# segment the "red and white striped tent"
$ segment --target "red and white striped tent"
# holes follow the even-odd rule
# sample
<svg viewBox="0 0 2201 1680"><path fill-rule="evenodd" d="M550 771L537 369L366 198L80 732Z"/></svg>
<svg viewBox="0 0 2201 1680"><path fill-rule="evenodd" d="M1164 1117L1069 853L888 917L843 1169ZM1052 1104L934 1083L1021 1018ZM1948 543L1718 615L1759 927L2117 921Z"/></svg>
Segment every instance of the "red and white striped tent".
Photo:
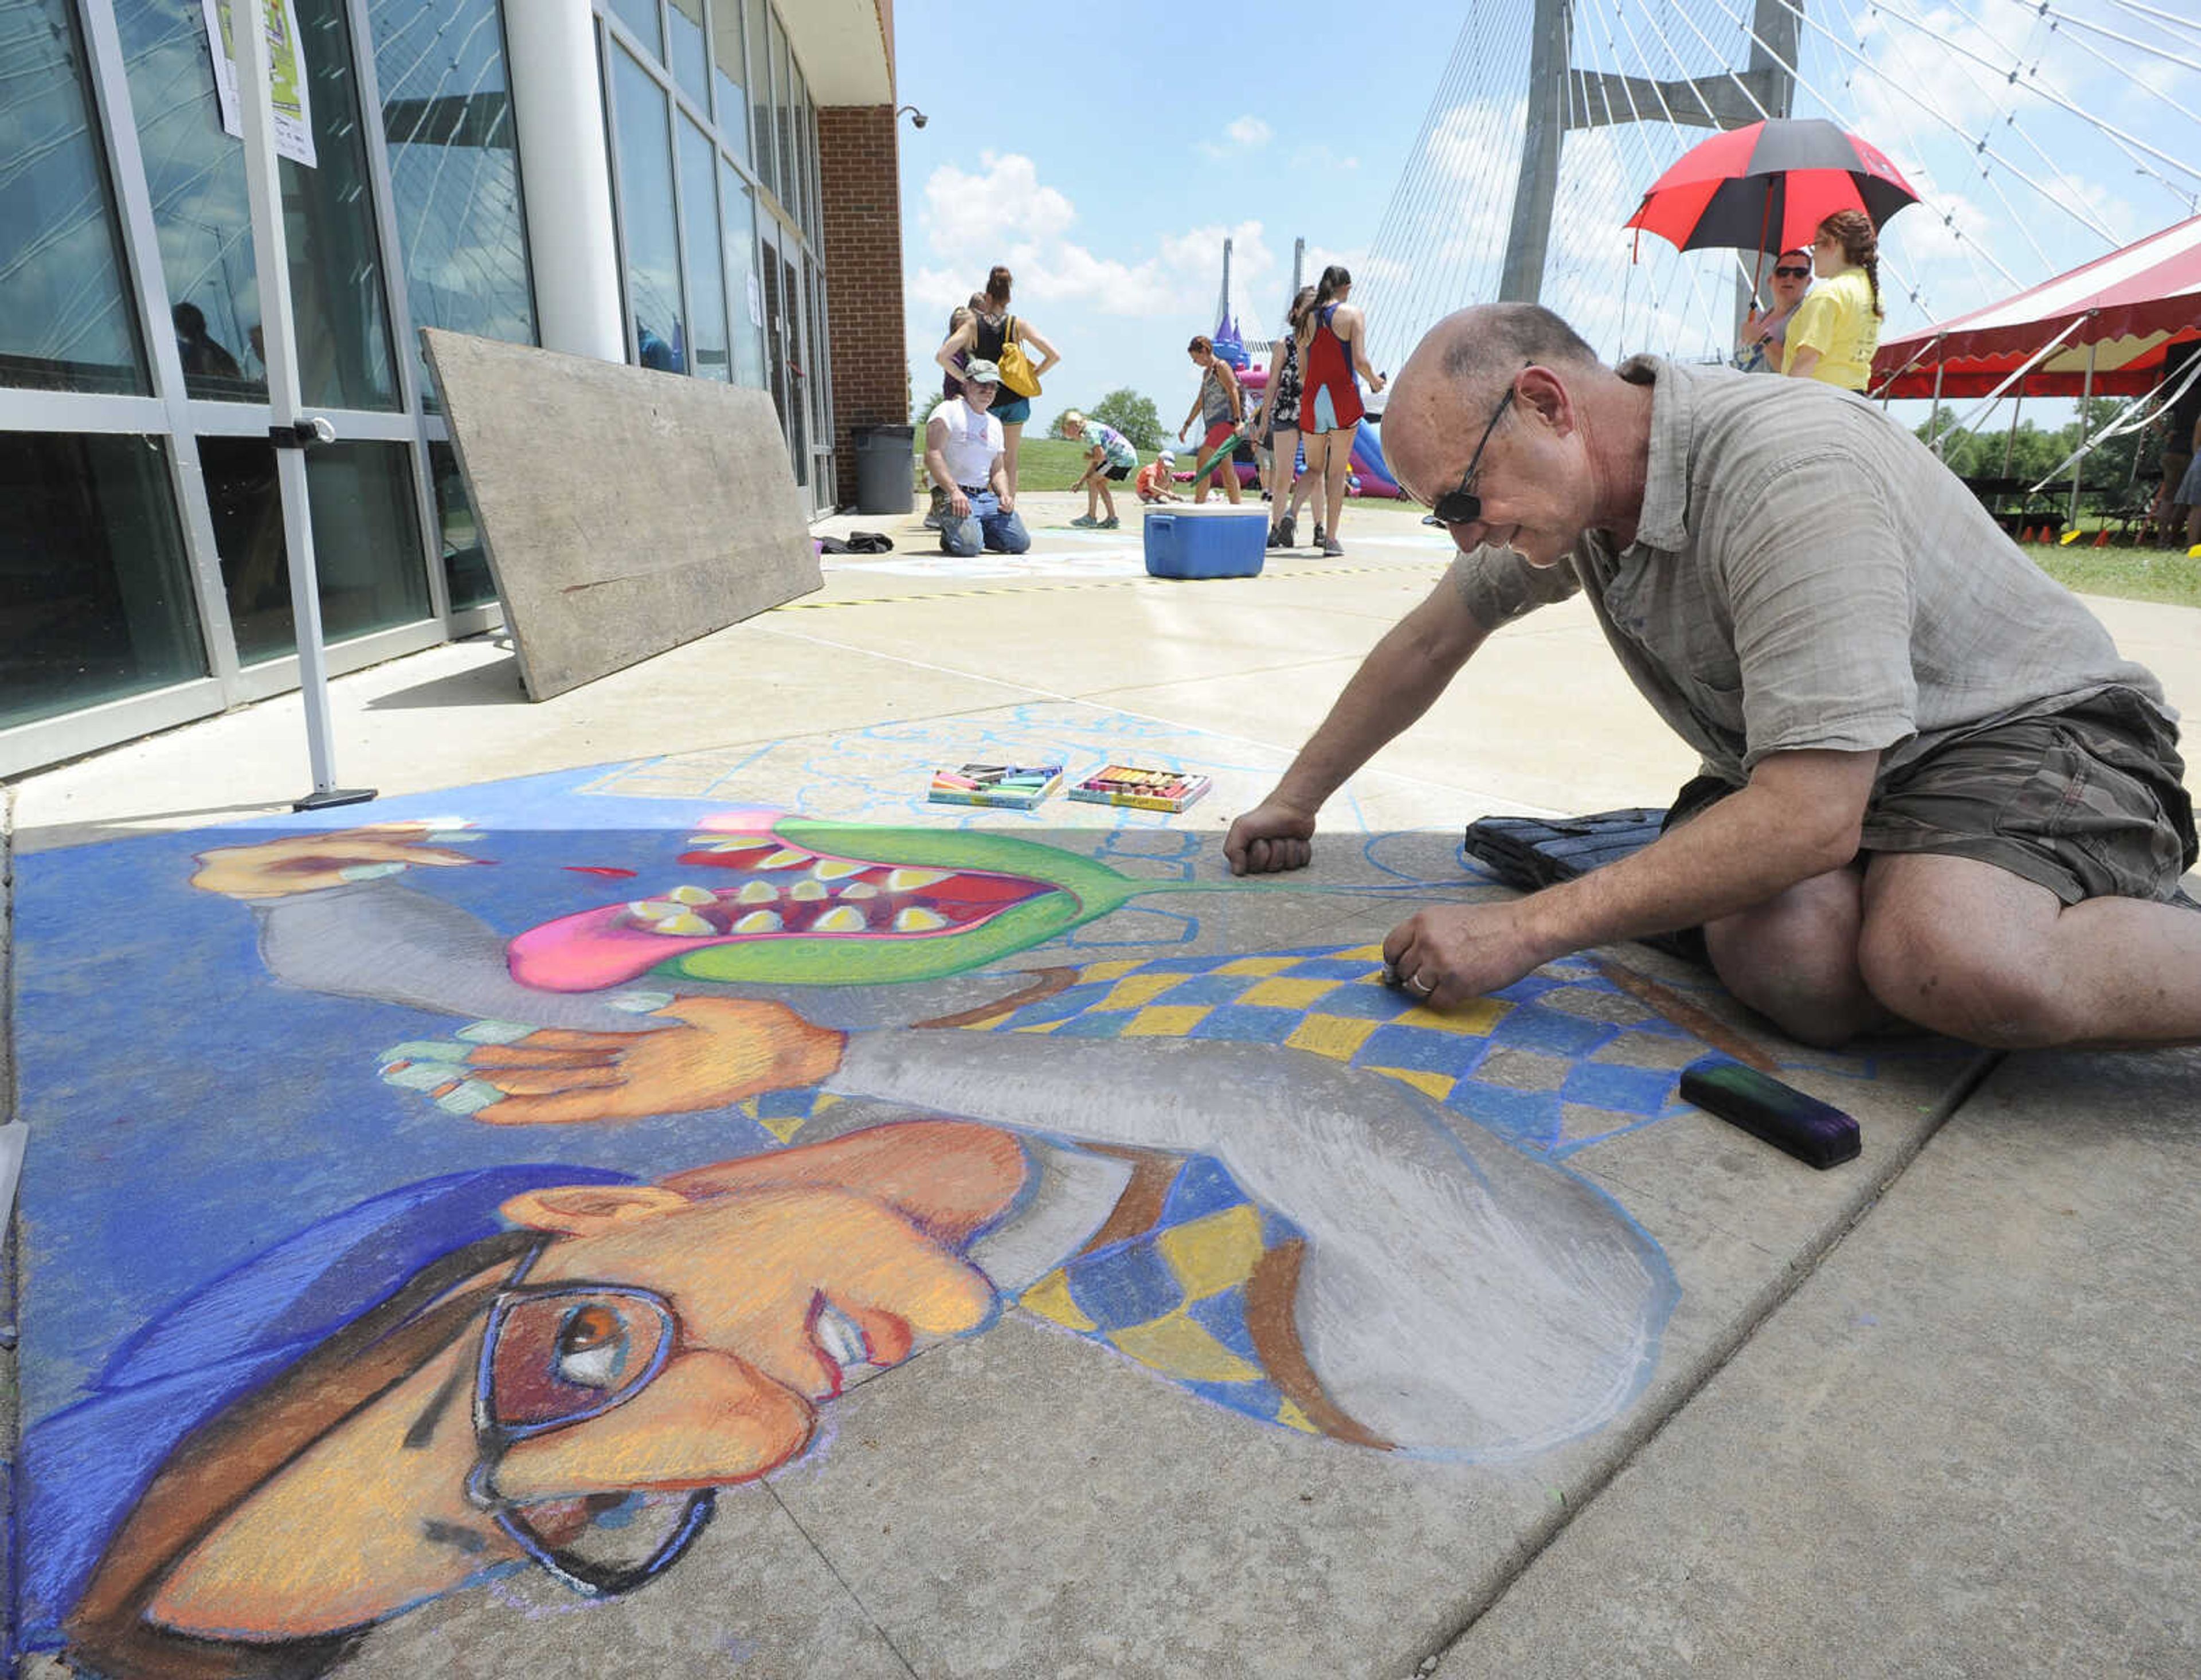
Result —
<svg viewBox="0 0 2201 1680"><path fill-rule="evenodd" d="M1875 360L1871 394L1905 397L1984 397L2051 344L2057 347L2010 391L2026 396L2134 395L2151 391L2161 381L2167 346L2201 339L2201 216L2197 216L1993 305L1903 338L1882 342Z"/></svg>

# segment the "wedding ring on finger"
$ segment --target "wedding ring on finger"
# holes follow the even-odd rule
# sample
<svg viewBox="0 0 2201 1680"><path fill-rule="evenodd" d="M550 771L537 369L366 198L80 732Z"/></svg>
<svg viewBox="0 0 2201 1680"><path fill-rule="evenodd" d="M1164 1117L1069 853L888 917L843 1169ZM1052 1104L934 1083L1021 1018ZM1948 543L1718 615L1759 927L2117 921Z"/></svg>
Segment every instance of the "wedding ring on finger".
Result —
<svg viewBox="0 0 2201 1680"><path fill-rule="evenodd" d="M1432 994L1436 988L1435 984L1424 980L1419 974L1407 978L1405 983L1409 989L1425 997Z"/></svg>

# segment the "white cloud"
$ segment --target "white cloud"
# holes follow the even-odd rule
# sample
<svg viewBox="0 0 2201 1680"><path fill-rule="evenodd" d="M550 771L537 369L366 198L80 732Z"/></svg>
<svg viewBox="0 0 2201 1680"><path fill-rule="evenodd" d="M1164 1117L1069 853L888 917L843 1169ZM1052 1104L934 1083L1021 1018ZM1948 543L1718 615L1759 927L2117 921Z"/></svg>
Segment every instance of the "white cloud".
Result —
<svg viewBox="0 0 2201 1680"><path fill-rule="evenodd" d="M1241 115L1226 126L1225 132L1232 141L1242 147L1252 149L1265 144L1272 137L1272 130L1265 121L1255 115Z"/></svg>
<svg viewBox="0 0 2201 1680"><path fill-rule="evenodd" d="M1069 199L1058 190L1040 185L1032 159L1019 154L998 155L989 151L981 154L982 174L968 174L950 165L942 165L926 179L923 219L933 249L943 255L962 256L980 246L998 250L1006 244L1035 241L1060 234L1072 224L1076 214Z"/></svg>

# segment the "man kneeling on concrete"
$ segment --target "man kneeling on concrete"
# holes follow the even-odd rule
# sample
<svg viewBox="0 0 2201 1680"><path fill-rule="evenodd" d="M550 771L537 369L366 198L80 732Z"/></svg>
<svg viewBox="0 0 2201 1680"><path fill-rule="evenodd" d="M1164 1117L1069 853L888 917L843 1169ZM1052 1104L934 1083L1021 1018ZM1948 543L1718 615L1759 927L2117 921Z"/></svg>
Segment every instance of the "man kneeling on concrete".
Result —
<svg viewBox="0 0 2201 1680"><path fill-rule="evenodd" d="M1656 843L1626 860L1517 901L1425 908L1389 934L1384 954L1402 983L1440 1009L1504 986L1566 951L1699 924L1722 980L1798 1039L1823 1046L1905 1020L1992 1047L2201 1042L2201 915L2169 902L2197 854L2192 812L2163 691L2075 597L2028 562L1965 489L1915 438L1858 397L1812 381L1766 380L1640 356L1611 370L1555 314L1528 304L1461 311L1424 338L1396 382L1385 426L1385 451L1403 487L1432 506L1462 550L1436 590L1382 637L1268 799L1233 823L1224 849L1237 873L1302 866L1322 802L1379 748L1423 714L1497 626L1579 590L1639 690L1704 760Z"/></svg>
<svg viewBox="0 0 2201 1680"><path fill-rule="evenodd" d="M947 503L941 526L941 551L967 558L984 549L1014 555L1027 551L1030 538L1014 509L1014 497L1007 483L1002 425L988 412L1000 388L1000 370L993 361L973 358L963 370L962 397L942 402L934 408L926 426L925 462L935 483L947 488Z"/></svg>

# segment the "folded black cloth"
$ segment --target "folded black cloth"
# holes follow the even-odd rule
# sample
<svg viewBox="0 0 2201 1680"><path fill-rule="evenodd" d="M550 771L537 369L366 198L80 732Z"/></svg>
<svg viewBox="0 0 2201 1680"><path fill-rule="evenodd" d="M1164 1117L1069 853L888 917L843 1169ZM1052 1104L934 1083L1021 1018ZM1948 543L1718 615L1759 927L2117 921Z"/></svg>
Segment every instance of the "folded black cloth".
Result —
<svg viewBox="0 0 2201 1680"><path fill-rule="evenodd" d="M1501 884L1529 892L1570 880L1639 851L1659 837L1667 814L1663 808L1634 808L1558 819L1497 816L1483 818L1466 826L1463 843L1465 853L1485 866ZM1646 937L1636 942L1700 966L1710 966L1700 928Z"/></svg>
<svg viewBox="0 0 2201 1680"><path fill-rule="evenodd" d="M882 532L851 531L845 540L828 536L819 540L821 553L837 555L854 554L880 554L892 551L894 545L889 537Z"/></svg>

